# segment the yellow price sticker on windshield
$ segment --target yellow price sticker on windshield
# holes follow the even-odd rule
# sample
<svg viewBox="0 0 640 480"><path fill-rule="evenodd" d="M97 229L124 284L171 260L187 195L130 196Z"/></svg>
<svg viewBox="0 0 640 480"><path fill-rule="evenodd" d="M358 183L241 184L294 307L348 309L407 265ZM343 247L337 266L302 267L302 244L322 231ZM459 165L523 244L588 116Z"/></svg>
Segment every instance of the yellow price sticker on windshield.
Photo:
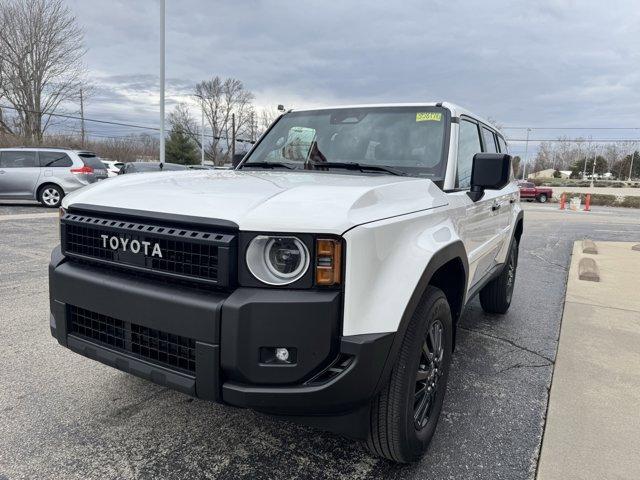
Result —
<svg viewBox="0 0 640 480"><path fill-rule="evenodd" d="M438 121L438 122L442 120L442 113L440 112L417 112L416 115L416 122L431 121Z"/></svg>

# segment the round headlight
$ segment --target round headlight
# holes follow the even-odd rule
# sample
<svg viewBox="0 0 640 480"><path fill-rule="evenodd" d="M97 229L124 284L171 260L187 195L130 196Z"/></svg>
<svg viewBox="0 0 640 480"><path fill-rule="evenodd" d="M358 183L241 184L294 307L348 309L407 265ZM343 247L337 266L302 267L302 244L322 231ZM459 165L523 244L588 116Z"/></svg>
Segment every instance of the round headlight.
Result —
<svg viewBox="0 0 640 480"><path fill-rule="evenodd" d="M308 250L304 243L296 237L288 236L261 236L254 237L247 249L246 258L247 265L251 273L259 280L264 283L274 285L283 285L295 282L305 274L309 267L310 257Z"/></svg>

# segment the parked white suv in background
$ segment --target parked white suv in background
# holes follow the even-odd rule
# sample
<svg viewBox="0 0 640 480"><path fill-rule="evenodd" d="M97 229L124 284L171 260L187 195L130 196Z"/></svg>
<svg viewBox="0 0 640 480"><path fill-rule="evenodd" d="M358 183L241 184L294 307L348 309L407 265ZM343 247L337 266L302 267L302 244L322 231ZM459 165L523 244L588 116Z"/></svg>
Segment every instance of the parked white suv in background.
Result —
<svg viewBox="0 0 640 480"><path fill-rule="evenodd" d="M329 108L288 112L277 119L235 170L182 171L121 176L65 198L61 215L61 246L53 250L50 268L51 332L61 345L91 358L190 395L285 416L366 441L372 453L401 463L419 460L433 436L444 399L459 318L465 305L477 294L486 313L505 314L512 298L523 217L503 136L485 120L451 103Z"/></svg>
<svg viewBox="0 0 640 480"><path fill-rule="evenodd" d="M113 161L109 160L102 159L102 163L104 164L107 169L108 175L109 177L113 177L117 176L121 168L125 166L124 162Z"/></svg>
<svg viewBox="0 0 640 480"><path fill-rule="evenodd" d="M107 169L93 152L60 148L18 147L18 148L0 148L0 199L11 200L21 199L26 200L35 199L47 207L59 207L64 196L84 186L107 177Z"/></svg>

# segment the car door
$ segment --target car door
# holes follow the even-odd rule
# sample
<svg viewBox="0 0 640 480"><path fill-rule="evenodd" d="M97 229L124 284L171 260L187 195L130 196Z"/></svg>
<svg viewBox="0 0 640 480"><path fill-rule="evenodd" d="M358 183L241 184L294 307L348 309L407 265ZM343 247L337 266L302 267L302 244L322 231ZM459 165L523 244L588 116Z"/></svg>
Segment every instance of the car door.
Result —
<svg viewBox="0 0 640 480"><path fill-rule="evenodd" d="M498 193L493 204L495 212L496 208L501 230L500 234L504 236L508 235L508 230L510 226L512 198L511 190L507 188L503 188ZM481 127L483 142L483 151L490 153L506 153L501 151L495 132L483 124Z"/></svg>
<svg viewBox="0 0 640 480"><path fill-rule="evenodd" d="M469 264L469 288L471 288L486 275L495 264L497 255L502 247L503 239L499 209L495 208L501 195L499 191L486 190L483 197L474 203L467 194L470 188L472 161L475 154L483 151L483 144L481 137L480 125L473 119L462 117L459 126L456 177L456 191L449 193L457 198L457 203L461 202L464 206L464 215L459 224L459 232L468 254Z"/></svg>
<svg viewBox="0 0 640 480"><path fill-rule="evenodd" d="M518 191L513 184L514 178L513 163L511 167L510 177L512 184L505 189L504 201L500 213L504 217L503 224L506 226L505 235L509 237L507 240L510 239L510 232L511 224L518 197ZM499 152L505 154L509 153L505 140L499 133L496 136Z"/></svg>
<svg viewBox="0 0 640 480"><path fill-rule="evenodd" d="M520 184L520 192L521 198L529 199L531 198L535 198L535 185L529 182L525 182Z"/></svg>
<svg viewBox="0 0 640 480"><path fill-rule="evenodd" d="M7 198L24 198L29 199L35 197L35 190L40 174L40 168L38 164L36 152L32 150L5 150L0 153L0 196Z"/></svg>

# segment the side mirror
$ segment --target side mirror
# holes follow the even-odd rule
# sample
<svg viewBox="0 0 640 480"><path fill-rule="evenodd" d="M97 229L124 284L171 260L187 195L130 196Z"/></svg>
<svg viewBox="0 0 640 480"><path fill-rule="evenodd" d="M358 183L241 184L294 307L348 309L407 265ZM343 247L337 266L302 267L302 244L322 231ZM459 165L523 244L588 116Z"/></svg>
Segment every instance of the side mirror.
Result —
<svg viewBox="0 0 640 480"><path fill-rule="evenodd" d="M476 153L473 158L471 177L471 188L468 194L472 201L476 202L482 198L485 189L494 190L500 190L510 182L510 172L512 157L506 154L492 153Z"/></svg>

